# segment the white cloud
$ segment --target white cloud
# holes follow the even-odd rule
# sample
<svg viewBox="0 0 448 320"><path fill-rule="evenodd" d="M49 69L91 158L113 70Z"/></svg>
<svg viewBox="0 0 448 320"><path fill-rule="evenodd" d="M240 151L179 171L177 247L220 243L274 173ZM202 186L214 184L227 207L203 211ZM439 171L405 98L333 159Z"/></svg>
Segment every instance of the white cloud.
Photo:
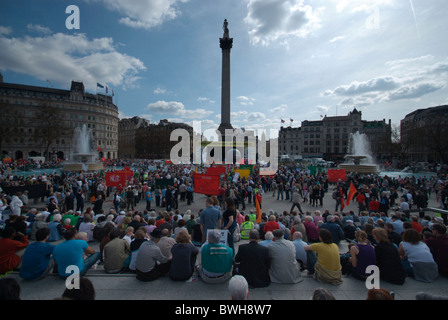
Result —
<svg viewBox="0 0 448 320"><path fill-rule="evenodd" d="M345 40L345 36L339 36L332 38L330 41L330 43L332 43L343 40L344 38Z"/></svg>
<svg viewBox="0 0 448 320"><path fill-rule="evenodd" d="M203 101L211 103L215 103L215 101L207 97L198 97L197 101L201 101L201 102Z"/></svg>
<svg viewBox="0 0 448 320"><path fill-rule="evenodd" d="M387 97L387 101L388 100L415 99L425 95L443 88L445 85L442 83L438 83L429 82L425 83L420 83L416 85L409 86L409 85L401 87L400 89L390 93Z"/></svg>
<svg viewBox="0 0 448 320"><path fill-rule="evenodd" d="M287 109L288 108L286 104L282 104L282 105L276 107L270 110L270 112L277 113L284 113Z"/></svg>
<svg viewBox="0 0 448 320"><path fill-rule="evenodd" d="M13 29L11 27L1 26L0 27L0 35L8 35L12 33Z"/></svg>
<svg viewBox="0 0 448 320"><path fill-rule="evenodd" d="M38 33L45 35L48 35L52 33L51 29L50 28L39 25L35 25L30 23L27 25L27 29L30 31Z"/></svg>
<svg viewBox="0 0 448 320"><path fill-rule="evenodd" d="M172 116L178 117L177 120L181 118L192 119L198 120L206 117L214 113L211 111L200 108L190 110L185 108L184 104L182 102L172 101L163 101L161 100L154 103L150 103L146 108L146 110L156 113L161 114L168 114Z"/></svg>
<svg viewBox="0 0 448 320"><path fill-rule="evenodd" d="M346 96L357 95L369 92L388 91L397 88L399 84L398 80L392 77L379 77L363 82L355 81L348 85L343 85L336 88L332 90L326 92L327 95L333 95Z"/></svg>
<svg viewBox="0 0 448 320"><path fill-rule="evenodd" d="M303 0L250 0L247 6L248 12L244 20L249 28L249 34L252 44L268 45L273 42L279 40L283 43L287 43L288 37L305 37L310 34L313 30L319 27L319 20L318 15L314 9L309 5L305 5Z"/></svg>
<svg viewBox="0 0 448 320"><path fill-rule="evenodd" d="M155 95L156 94L165 94L166 92L166 90L159 87L157 88L153 91Z"/></svg>
<svg viewBox="0 0 448 320"><path fill-rule="evenodd" d="M10 38L0 35L0 70L8 70L33 76L39 79L55 81L65 86L73 79L82 80L88 89L95 90L97 82L114 86L121 86L125 87L133 86L139 78L138 73L146 69L142 61L134 57L120 53L115 49L111 38L98 38L90 40L83 34L72 35L59 33L47 36L39 37Z"/></svg>
<svg viewBox="0 0 448 320"><path fill-rule="evenodd" d="M253 98L248 97L244 96L238 96L237 98L240 102L241 105L246 106L250 106L254 105L254 102L257 101Z"/></svg>
<svg viewBox="0 0 448 320"><path fill-rule="evenodd" d="M92 0L95 1L104 2L105 7L112 11L115 11L122 15L119 22L130 27L135 28L149 29L159 25L166 21L172 20L179 16L180 12L177 7L178 2L187 2L183 0L136 0Z"/></svg>

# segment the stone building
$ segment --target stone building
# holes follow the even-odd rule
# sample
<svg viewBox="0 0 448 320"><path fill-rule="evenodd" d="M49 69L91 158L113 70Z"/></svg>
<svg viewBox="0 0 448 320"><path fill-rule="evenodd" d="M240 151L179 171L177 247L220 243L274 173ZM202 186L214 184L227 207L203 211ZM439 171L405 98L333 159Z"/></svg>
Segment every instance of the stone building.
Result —
<svg viewBox="0 0 448 320"><path fill-rule="evenodd" d="M424 109L419 109L407 114L400 124L400 146L405 149L405 153L408 157L407 161L422 162L448 162L448 105L443 105Z"/></svg>
<svg viewBox="0 0 448 320"><path fill-rule="evenodd" d="M145 128L150 125L150 121L136 116L134 117L121 119L118 124L118 158L136 158L136 135L137 129L141 128Z"/></svg>
<svg viewBox="0 0 448 320"><path fill-rule="evenodd" d="M350 141L350 134L358 132L365 133L370 143L372 152L377 159L381 159L388 156L389 152L391 136L391 122L386 123L385 118L381 121L370 121L362 120L362 112L355 109L344 116L325 116L322 120L314 121L306 120L301 123L301 127L294 128L290 127L285 128L281 127L279 134L279 157L284 159L297 160L311 158L322 158L329 161L342 162L347 153Z"/></svg>
<svg viewBox="0 0 448 320"><path fill-rule="evenodd" d="M150 124L144 127L140 127L136 130L135 139L135 152L136 158L144 159L162 159L166 160L170 159L171 150L179 141L170 141L171 133L176 129L183 129L188 130L190 142L190 159L193 145L193 128L187 124L181 123L173 123L163 118L158 124Z"/></svg>
<svg viewBox="0 0 448 320"><path fill-rule="evenodd" d="M72 81L70 89L67 90L9 83L0 81L0 149L3 157L9 157L13 160L39 156L43 157L65 159L69 158L72 148L73 130L84 125L91 130L91 146L94 152L98 152L98 158L115 159L118 155L118 107L114 104L111 96L99 94L86 93L84 85L81 81Z"/></svg>

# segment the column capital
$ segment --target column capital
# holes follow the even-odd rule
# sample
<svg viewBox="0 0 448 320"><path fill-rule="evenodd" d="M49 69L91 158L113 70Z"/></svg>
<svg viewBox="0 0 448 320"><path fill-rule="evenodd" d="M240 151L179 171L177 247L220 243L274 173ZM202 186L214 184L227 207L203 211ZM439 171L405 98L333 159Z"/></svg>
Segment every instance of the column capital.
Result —
<svg viewBox="0 0 448 320"><path fill-rule="evenodd" d="M233 42L233 38L220 38L220 48L224 50L225 49L230 50L232 48Z"/></svg>

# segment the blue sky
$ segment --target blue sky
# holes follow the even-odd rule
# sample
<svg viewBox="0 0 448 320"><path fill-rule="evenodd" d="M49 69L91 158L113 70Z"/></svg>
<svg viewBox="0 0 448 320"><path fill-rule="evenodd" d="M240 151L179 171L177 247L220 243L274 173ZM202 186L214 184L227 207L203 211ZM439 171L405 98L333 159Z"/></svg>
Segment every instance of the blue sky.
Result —
<svg viewBox="0 0 448 320"><path fill-rule="evenodd" d="M16 0L0 2L0 70L6 82L18 83L67 89L73 79L82 80L90 92L97 93L97 81L114 91L121 117L142 116L154 122L164 119L190 123L201 120L203 129L217 127L220 122L221 51L219 44L224 18L229 21L230 36L235 39L231 53L231 121L234 126L250 129L278 129L283 118L288 125L299 126L302 120L319 120L321 115L345 115L355 107L363 112L363 120L391 119L396 124L408 113L414 110L448 103L448 45L446 41L448 2L444 0L222 0L83 0L76 1L48 0ZM80 9L80 30L66 29L66 7L74 4Z"/></svg>

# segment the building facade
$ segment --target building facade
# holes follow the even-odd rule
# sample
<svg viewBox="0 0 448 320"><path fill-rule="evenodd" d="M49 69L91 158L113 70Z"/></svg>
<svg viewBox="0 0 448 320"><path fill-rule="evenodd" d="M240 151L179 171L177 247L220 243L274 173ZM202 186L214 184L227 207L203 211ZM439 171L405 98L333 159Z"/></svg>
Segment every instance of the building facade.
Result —
<svg viewBox="0 0 448 320"><path fill-rule="evenodd" d="M70 90L66 90L0 82L0 148L2 157L8 157L16 160L39 156L49 159L57 157L62 160L68 160L73 149L72 141L75 129L80 128L84 125L91 130L91 147L93 152L98 152L98 158L114 159L118 157L118 107L114 104L111 96L99 94L92 94L85 91L84 84L80 81L72 81Z"/></svg>
<svg viewBox="0 0 448 320"><path fill-rule="evenodd" d="M118 124L118 158L136 158L136 135L137 129L141 128L145 128L150 125L150 121L136 116L132 118L125 118L120 120Z"/></svg>
<svg viewBox="0 0 448 320"><path fill-rule="evenodd" d="M383 159L389 155L391 136L391 120L387 124L384 118L382 121L370 121L362 120L362 113L355 109L345 116L333 116L329 117L325 116L322 120L314 121L305 120L301 123L301 127L294 128L290 127L285 128L281 127L279 134L279 155L280 159L298 160L310 158L322 158L326 160L339 162L343 161L346 154L350 152L349 148L350 142L350 135L357 132L364 133L368 138L373 156L378 159Z"/></svg>
<svg viewBox="0 0 448 320"><path fill-rule="evenodd" d="M405 160L416 162L442 162L446 163L448 160L448 105L444 105L423 109L419 109L407 114L400 124L400 144L405 150L405 154L409 157Z"/></svg>
<svg viewBox="0 0 448 320"><path fill-rule="evenodd" d="M159 124L150 124L144 127L140 127L136 129L135 138L135 142L136 158L143 159L162 159L166 160L170 159L170 154L172 149L179 141L170 141L171 135L172 132L177 129L184 129L189 132L190 155L181 155L188 158L186 161L191 158L193 143L193 128L187 124L181 123L172 123L165 119L160 121Z"/></svg>

